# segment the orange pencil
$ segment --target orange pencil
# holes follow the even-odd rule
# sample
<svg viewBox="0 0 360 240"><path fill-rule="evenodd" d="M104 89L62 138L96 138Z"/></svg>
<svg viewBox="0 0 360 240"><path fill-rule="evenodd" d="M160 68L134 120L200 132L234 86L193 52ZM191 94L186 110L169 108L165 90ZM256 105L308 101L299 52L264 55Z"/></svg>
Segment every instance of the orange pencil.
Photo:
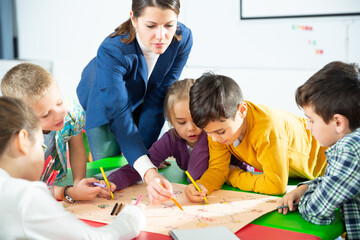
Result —
<svg viewBox="0 0 360 240"><path fill-rule="evenodd" d="M179 208L180 209L183 211L184 211L180 204L179 204L175 198L170 198ZM160 184L164 189L164 187L160 182Z"/></svg>

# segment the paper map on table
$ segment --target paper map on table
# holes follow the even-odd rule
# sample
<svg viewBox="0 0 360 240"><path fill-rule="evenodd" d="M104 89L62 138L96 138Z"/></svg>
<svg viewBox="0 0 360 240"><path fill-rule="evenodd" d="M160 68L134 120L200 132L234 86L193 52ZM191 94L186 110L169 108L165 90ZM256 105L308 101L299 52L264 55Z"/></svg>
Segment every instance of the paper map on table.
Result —
<svg viewBox="0 0 360 240"><path fill-rule="evenodd" d="M115 203L133 204L139 195L142 194L143 198L140 203L145 205L145 212L147 220L147 224L144 231L168 235L170 230L181 229L193 229L218 226L226 226L235 233L240 229L260 216L276 209L277 205L277 197L251 193L223 190L218 190L207 196L208 203L192 203L187 200L184 191L187 185L173 183L172 185L176 199L185 211L182 211L171 201L158 205L151 205L148 198L146 184L136 185L131 186L114 194L115 200L109 199L98 198L92 201L78 201L71 204L62 201L63 206L70 212L74 214L77 218L106 223L111 223L115 217L110 215Z"/></svg>

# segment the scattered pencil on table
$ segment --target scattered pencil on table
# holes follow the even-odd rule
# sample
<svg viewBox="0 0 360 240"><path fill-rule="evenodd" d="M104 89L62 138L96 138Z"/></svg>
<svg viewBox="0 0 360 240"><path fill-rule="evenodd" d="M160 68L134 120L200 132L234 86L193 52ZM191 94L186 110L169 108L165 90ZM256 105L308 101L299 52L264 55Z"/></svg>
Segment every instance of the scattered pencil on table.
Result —
<svg viewBox="0 0 360 240"><path fill-rule="evenodd" d="M140 202L143 197L143 196L144 195L140 194L136 201L134 205L136 205Z"/></svg>
<svg viewBox="0 0 360 240"><path fill-rule="evenodd" d="M121 213L121 211L124 206L121 202L115 212L116 217L120 211Z"/></svg>
<svg viewBox="0 0 360 240"><path fill-rule="evenodd" d="M280 209L287 208L290 206L286 205L281 205L283 206L278 206L277 209ZM299 203L294 203L293 206L296 207L294 206L299 206Z"/></svg>
<svg viewBox="0 0 360 240"><path fill-rule="evenodd" d="M200 193L203 192L201 190L196 183L189 173L188 171L185 171L186 174L189 178L193 184ZM208 201L206 197L207 196L203 196L204 199L207 203Z"/></svg>
<svg viewBox="0 0 360 240"><path fill-rule="evenodd" d="M105 181L107 186L110 190L111 196L113 200L114 198L114 196L112 192L111 193L111 188L106 176L104 171L102 167L100 167L101 172L103 176L104 180Z"/></svg>
<svg viewBox="0 0 360 240"><path fill-rule="evenodd" d="M105 187L103 188L108 187L104 184L102 184L95 182L93 183L92 184L92 185L101 187Z"/></svg>
<svg viewBox="0 0 360 240"><path fill-rule="evenodd" d="M170 198L177 206L177 207L183 211L184 211L180 204L179 204L175 198ZM160 182L160 184L164 189L164 187Z"/></svg>
<svg viewBox="0 0 360 240"><path fill-rule="evenodd" d="M113 216L115 215L116 217L121 210L122 210L123 205L121 202L120 204L116 203L113 208L111 212L111 215Z"/></svg>
<svg viewBox="0 0 360 240"><path fill-rule="evenodd" d="M117 208L118 204L119 203L116 203L113 208L111 212L111 215L115 215L114 214Z"/></svg>

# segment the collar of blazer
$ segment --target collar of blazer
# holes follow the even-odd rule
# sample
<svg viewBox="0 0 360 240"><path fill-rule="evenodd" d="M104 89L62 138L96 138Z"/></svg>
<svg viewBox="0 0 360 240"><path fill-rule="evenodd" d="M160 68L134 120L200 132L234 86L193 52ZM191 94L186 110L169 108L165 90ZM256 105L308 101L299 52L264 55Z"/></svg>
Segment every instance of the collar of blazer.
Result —
<svg viewBox="0 0 360 240"><path fill-rule="evenodd" d="M171 65L173 62L175 57L176 49L179 43L179 42L173 40L172 42L163 54L160 55L155 65L151 75L150 76L149 81L147 81L148 71L146 61L144 56L141 51L141 49L137 41L136 42L136 50L140 52L141 52L140 57L140 62L138 70L138 72L144 81L147 89L147 92L150 92L160 86L165 76L171 67Z"/></svg>

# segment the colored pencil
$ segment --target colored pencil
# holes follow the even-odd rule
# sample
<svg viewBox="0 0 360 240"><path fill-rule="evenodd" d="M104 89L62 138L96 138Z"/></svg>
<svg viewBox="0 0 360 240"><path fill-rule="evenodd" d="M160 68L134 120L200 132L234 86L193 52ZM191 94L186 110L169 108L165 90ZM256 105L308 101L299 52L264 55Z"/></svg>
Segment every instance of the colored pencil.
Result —
<svg viewBox="0 0 360 240"><path fill-rule="evenodd" d="M103 188L108 187L104 184L102 184L95 182L93 183L92 184L92 185L101 187L105 187Z"/></svg>
<svg viewBox="0 0 360 240"><path fill-rule="evenodd" d="M119 203L116 203L113 208L111 212L111 215L115 215L114 214L117 208L118 204Z"/></svg>
<svg viewBox="0 0 360 240"><path fill-rule="evenodd" d="M48 178L47 177L47 182L46 183L48 187L50 183L54 174L54 173L57 171L53 170Z"/></svg>
<svg viewBox="0 0 360 240"><path fill-rule="evenodd" d="M46 175L45 174L45 179L47 179L48 178L51 171L53 167L55 160L56 159L51 159L49 163L49 168Z"/></svg>
<svg viewBox="0 0 360 240"><path fill-rule="evenodd" d="M121 203L120 203L116 211L115 210L115 215L119 215L118 214L122 209L124 205Z"/></svg>
<svg viewBox="0 0 360 240"><path fill-rule="evenodd" d="M43 174L41 178L41 181L45 181L47 179L47 175L48 176L51 169L53 165L54 161L54 159L51 159L48 163Z"/></svg>
<svg viewBox="0 0 360 240"><path fill-rule="evenodd" d="M136 201L134 205L136 205L140 202L143 197L143 196L144 195L140 194Z"/></svg>
<svg viewBox="0 0 360 240"><path fill-rule="evenodd" d="M180 204L178 203L176 199L172 198L170 199L183 211L184 211Z"/></svg>
<svg viewBox="0 0 360 240"><path fill-rule="evenodd" d="M110 190L111 196L113 200L114 198L114 196L112 192L111 193L111 188L106 176L104 171L102 167L100 167L100 169L102 173L104 179L106 183L106 184Z"/></svg>
<svg viewBox="0 0 360 240"><path fill-rule="evenodd" d="M59 171L60 170L56 171L54 170L53 169L54 173L50 181L48 186L52 186L55 180L57 175L58 175Z"/></svg>
<svg viewBox="0 0 360 240"><path fill-rule="evenodd" d="M178 208L179 206L179 210L180 208L183 212L184 211L180 204L178 203L176 199L171 197L170 199L175 203ZM164 187L160 182L160 184L164 189Z"/></svg>
<svg viewBox="0 0 360 240"><path fill-rule="evenodd" d="M189 178L193 184L200 193L202 192L194 180L191 176L188 171L185 171L186 174ZM204 200L207 202L208 202L207 198L205 197L207 196L203 196Z"/></svg>

